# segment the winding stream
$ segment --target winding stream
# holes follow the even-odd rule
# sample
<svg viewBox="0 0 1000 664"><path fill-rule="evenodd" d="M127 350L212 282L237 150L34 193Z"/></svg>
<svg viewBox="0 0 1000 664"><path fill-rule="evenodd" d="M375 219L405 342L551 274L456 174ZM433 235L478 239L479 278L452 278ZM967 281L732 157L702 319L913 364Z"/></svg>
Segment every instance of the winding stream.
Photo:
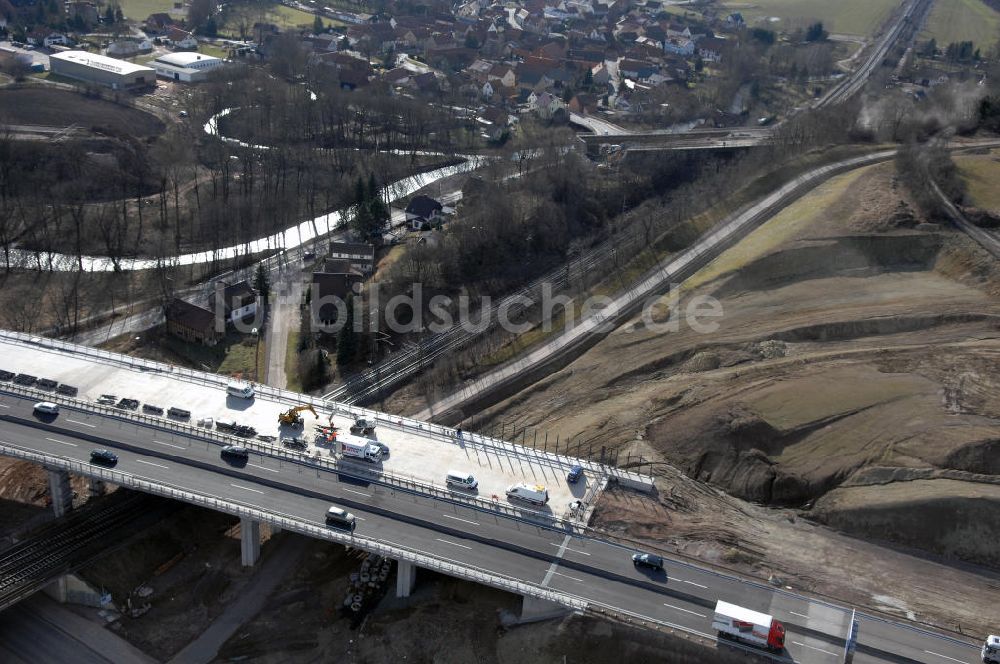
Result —
<svg viewBox="0 0 1000 664"><path fill-rule="evenodd" d="M118 271L146 270L164 266L185 266L223 260L263 252L294 249L336 229L344 219L345 210L336 210L255 240L224 248L159 258L146 257L118 259ZM83 256L81 260L77 256L54 252L41 252L18 249L10 249L11 264L35 270L41 263L42 269L57 271L77 271L82 264L84 272L115 271L114 261L105 256ZM403 178L382 188L383 193L391 200L405 197L424 187L447 177L478 168L484 161L484 157L464 155L465 162ZM222 111L209 119L203 127L205 132L228 143L255 149L268 149L267 146L249 144L234 138L221 135L218 129L219 119L235 110L231 108ZM422 155L446 156L442 153L418 152Z"/></svg>

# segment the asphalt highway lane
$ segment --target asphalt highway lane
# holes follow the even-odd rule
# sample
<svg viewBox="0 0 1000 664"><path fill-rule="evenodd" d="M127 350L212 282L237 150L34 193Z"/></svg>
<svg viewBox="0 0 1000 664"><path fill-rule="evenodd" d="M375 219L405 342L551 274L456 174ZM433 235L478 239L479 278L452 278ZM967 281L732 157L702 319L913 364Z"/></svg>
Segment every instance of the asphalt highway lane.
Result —
<svg viewBox="0 0 1000 664"><path fill-rule="evenodd" d="M65 407L50 422L32 413L32 400L0 394L0 442L48 455L89 462L90 450L104 446L118 454L117 471L322 526L330 503L346 507L358 517L357 535L397 544L437 558L559 591L642 618L664 622L714 638L710 620L717 599L772 614L787 625L785 658L798 662L840 662L849 615L838 608L668 558L665 573L648 572L632 565L630 548L596 538L593 533L570 532L368 482L309 465L253 453L245 465L223 461L215 443L114 418ZM863 619L855 662L975 662L977 654L971 645L892 622Z"/></svg>

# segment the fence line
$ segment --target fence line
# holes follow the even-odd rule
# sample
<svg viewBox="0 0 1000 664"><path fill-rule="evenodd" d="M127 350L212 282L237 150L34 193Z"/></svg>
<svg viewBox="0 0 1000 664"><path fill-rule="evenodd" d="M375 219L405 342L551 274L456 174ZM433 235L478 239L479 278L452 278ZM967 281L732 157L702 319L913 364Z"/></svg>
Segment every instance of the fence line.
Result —
<svg viewBox="0 0 1000 664"><path fill-rule="evenodd" d="M475 433L463 431L460 438L455 429L402 416L392 415L352 405L327 401L322 398L264 385L255 384L255 392L278 402L308 403L315 408L374 421L379 425L409 433L431 436L442 442L475 444L485 451L502 452L567 470L577 464L592 472L628 480L631 484L652 486L652 480L641 474L613 468L608 465L544 451ZM140 371L151 371L223 389L230 379L224 376L177 367L142 358L136 358L55 339L50 339L13 331L0 331L0 337L23 344L55 349L77 355L94 357ZM175 421L156 418L154 423L161 426L181 424Z"/></svg>
<svg viewBox="0 0 1000 664"><path fill-rule="evenodd" d="M248 504L230 500L224 500L178 487L162 481L152 482L130 474L60 457L50 457L7 443L0 443L0 454L42 464L51 469L57 469L92 477L137 490L211 508L217 511L268 524L315 538L329 540L350 547L364 549L400 561L410 562L421 567L520 594L547 600L581 611L588 605L586 600L546 588L495 572L485 572L447 559L429 555L416 549L372 537L359 536L352 532L343 532L320 526L300 518L265 511Z"/></svg>
<svg viewBox="0 0 1000 664"><path fill-rule="evenodd" d="M213 430L167 419L121 409L13 384L0 385L0 394L5 393L58 402L67 407L97 414L136 425L166 428L193 439L213 443L221 446L237 444L258 453L283 460L352 476L388 486L426 495L485 511L495 512L519 519L541 522L565 529L571 529L579 525L572 520L540 511L517 507L477 496L454 492L408 474L374 469L355 461L323 458L319 454L311 455L287 449L281 446L221 433Z"/></svg>

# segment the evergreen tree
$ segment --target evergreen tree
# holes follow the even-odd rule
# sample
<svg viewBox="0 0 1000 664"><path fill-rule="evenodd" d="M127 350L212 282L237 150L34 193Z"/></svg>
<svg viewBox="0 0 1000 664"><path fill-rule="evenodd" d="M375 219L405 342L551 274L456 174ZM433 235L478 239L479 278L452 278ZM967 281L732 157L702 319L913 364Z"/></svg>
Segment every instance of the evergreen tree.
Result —
<svg viewBox="0 0 1000 664"><path fill-rule="evenodd" d="M268 271L264 268L263 264L258 264L253 280L253 286L265 301L266 302L269 294L270 286L270 276Z"/></svg>
<svg viewBox="0 0 1000 664"><path fill-rule="evenodd" d="M327 361L322 352L317 349L316 352L316 358L313 371L312 382L313 389L319 388L327 383L328 374L327 367Z"/></svg>
<svg viewBox="0 0 1000 664"><path fill-rule="evenodd" d="M385 219L389 217L388 209L382 199L380 189L373 172L369 174L367 193L370 212L374 222L380 228Z"/></svg>
<svg viewBox="0 0 1000 664"><path fill-rule="evenodd" d="M323 33L325 30L323 22L320 16L314 16L313 29L313 33L317 35Z"/></svg>
<svg viewBox="0 0 1000 664"><path fill-rule="evenodd" d="M822 22L818 22L809 26L806 31L805 40L809 42L823 41L827 39L829 33L825 30Z"/></svg>

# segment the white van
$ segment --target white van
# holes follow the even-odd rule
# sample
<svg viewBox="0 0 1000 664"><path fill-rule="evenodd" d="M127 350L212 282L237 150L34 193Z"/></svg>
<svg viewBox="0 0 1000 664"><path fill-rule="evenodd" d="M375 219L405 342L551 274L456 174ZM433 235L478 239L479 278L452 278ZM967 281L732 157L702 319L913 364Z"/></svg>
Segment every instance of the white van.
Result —
<svg viewBox="0 0 1000 664"><path fill-rule="evenodd" d="M547 489L541 485L529 486L523 483L510 486L506 491L506 494L509 499L517 499L525 501L538 506L545 505L549 499Z"/></svg>
<svg viewBox="0 0 1000 664"><path fill-rule="evenodd" d="M478 486L478 482L472 474L451 470L446 474L446 485L469 490L476 490Z"/></svg>
<svg viewBox="0 0 1000 664"><path fill-rule="evenodd" d="M254 390L252 386L246 383L238 382L231 382L227 384L227 394L236 397L247 399L254 399Z"/></svg>

